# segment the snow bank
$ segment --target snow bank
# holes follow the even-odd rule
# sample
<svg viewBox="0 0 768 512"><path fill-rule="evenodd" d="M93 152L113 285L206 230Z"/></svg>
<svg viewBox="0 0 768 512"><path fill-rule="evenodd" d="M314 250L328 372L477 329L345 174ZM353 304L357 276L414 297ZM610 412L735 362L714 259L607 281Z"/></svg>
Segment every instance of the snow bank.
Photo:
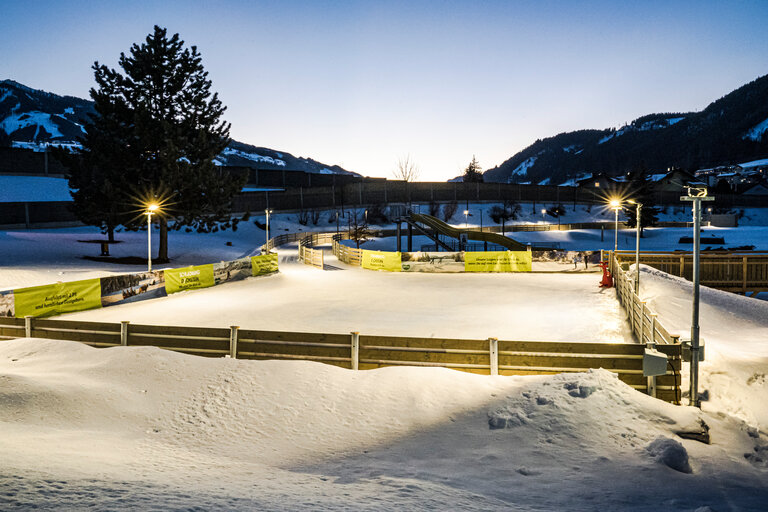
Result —
<svg viewBox="0 0 768 512"><path fill-rule="evenodd" d="M311 362L204 359L147 347L91 348L74 343L33 338L0 343L0 451L3 455L0 486L13 491L3 497L11 505L69 508L144 508L187 507L282 510L297 509L430 509L497 510L510 509L628 510L757 507L767 497L766 468L741 456L759 442L732 420L657 401L632 390L606 371L544 377L487 377L434 368L393 368L356 372ZM696 426L703 418L711 427L716 442L711 446L676 439L675 432ZM669 468L683 459L668 440L660 447L659 438L676 440L688 455L691 475Z"/></svg>

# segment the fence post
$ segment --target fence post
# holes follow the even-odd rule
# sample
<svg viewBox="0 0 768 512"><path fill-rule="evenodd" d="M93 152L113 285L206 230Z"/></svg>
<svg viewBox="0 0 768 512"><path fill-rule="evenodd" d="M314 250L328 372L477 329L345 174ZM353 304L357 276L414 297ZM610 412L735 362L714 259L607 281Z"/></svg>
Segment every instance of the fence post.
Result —
<svg viewBox="0 0 768 512"><path fill-rule="evenodd" d="M351 370L359 370L359 332L351 332Z"/></svg>
<svg viewBox="0 0 768 512"><path fill-rule="evenodd" d="M234 359L237 358L237 352L238 332L239 326L230 326L230 357Z"/></svg>
<svg viewBox="0 0 768 512"><path fill-rule="evenodd" d="M28 338L32 337L32 318L34 318L30 315L24 316L25 320L25 336Z"/></svg>
<svg viewBox="0 0 768 512"><path fill-rule="evenodd" d="M640 307L639 316L639 340L641 344L644 343L644 315L646 306L646 302L639 302Z"/></svg>
<svg viewBox="0 0 768 512"><path fill-rule="evenodd" d="M498 338L488 338L489 344L490 368L490 375L495 376L499 374L498 365Z"/></svg>
<svg viewBox="0 0 768 512"><path fill-rule="evenodd" d="M127 346L128 344L128 331L129 321L121 321L120 338L121 346Z"/></svg>

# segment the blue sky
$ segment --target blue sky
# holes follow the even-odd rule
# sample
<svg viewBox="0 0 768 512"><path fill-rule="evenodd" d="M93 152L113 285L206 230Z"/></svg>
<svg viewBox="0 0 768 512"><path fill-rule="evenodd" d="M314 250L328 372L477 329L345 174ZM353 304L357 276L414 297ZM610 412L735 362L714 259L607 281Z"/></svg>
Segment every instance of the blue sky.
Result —
<svg viewBox="0 0 768 512"><path fill-rule="evenodd" d="M391 177L398 158L408 154L421 166L421 180L447 180L459 174L475 154L483 168L496 166L537 139L576 129L617 127L647 113L697 110L738 87L768 72L768 1L629 2L613 1L338 2L178 1L89 2L0 0L0 79L8 78L50 92L86 97L94 79L90 67L95 60L114 67L120 54L151 32L154 24L164 26L199 48L215 89L227 107L234 139L313 158L371 176Z"/></svg>

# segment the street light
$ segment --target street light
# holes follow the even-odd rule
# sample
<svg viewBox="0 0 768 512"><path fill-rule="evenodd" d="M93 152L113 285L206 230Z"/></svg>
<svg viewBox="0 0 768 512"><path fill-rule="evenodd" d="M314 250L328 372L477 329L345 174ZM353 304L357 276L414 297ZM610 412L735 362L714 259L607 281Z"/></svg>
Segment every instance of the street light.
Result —
<svg viewBox="0 0 768 512"><path fill-rule="evenodd" d="M270 240L269 235L269 216L272 211L271 209L265 209L266 219L266 240L265 244L267 248L267 252L270 252L269 241Z"/></svg>
<svg viewBox="0 0 768 512"><path fill-rule="evenodd" d="M617 199L612 199L609 203L610 207L615 211L615 235L614 252L614 256L617 251L618 241L618 214L621 207L621 202Z"/></svg>
<svg viewBox="0 0 768 512"><path fill-rule="evenodd" d="M147 205L147 211L143 214L147 215L148 249L148 272L152 272L151 235L151 231L152 215L158 211L159 207L156 203L152 203Z"/></svg>
<svg viewBox="0 0 768 512"><path fill-rule="evenodd" d="M465 228L468 229L468 220L469 210L467 209L463 212L465 216Z"/></svg>
<svg viewBox="0 0 768 512"><path fill-rule="evenodd" d="M546 209L541 209L541 212L542 216L544 222L545 219Z"/></svg>
<svg viewBox="0 0 768 512"><path fill-rule="evenodd" d="M635 278L635 292L639 297L639 286L640 279L639 258L640 242L641 228L641 217L642 203L637 202L633 200L628 200L628 203L636 205L636 248L635 269L636 273Z"/></svg>

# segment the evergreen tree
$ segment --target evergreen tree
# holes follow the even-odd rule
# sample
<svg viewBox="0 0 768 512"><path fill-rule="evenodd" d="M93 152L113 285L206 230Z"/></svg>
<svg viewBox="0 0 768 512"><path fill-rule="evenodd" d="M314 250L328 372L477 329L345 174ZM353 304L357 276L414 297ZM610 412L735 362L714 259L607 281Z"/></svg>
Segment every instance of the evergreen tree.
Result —
<svg viewBox="0 0 768 512"><path fill-rule="evenodd" d="M483 182L483 175L481 171L482 169L476 159L474 154L472 160L469 165L465 170L463 176L463 182L467 183L470 182Z"/></svg>
<svg viewBox="0 0 768 512"><path fill-rule="evenodd" d="M157 216L160 227L159 261L168 261L168 224L171 219L174 230L188 225L206 232L228 219L232 196L241 189L245 177L237 178L221 172L212 161L228 145L230 125L221 119L225 109L216 93L211 93L211 82L201 63L201 57L195 46L187 48L177 33L168 38L166 29L156 26L143 43L131 46L129 55L121 53L119 63L122 73L95 62L93 67L97 88L90 91L97 113L88 127L78 165L73 167L70 183L75 190L76 206L92 225L98 217L102 226L117 221L130 227L141 227L146 219L141 215L146 201L165 202L164 208ZM117 209L113 217L110 208Z"/></svg>

